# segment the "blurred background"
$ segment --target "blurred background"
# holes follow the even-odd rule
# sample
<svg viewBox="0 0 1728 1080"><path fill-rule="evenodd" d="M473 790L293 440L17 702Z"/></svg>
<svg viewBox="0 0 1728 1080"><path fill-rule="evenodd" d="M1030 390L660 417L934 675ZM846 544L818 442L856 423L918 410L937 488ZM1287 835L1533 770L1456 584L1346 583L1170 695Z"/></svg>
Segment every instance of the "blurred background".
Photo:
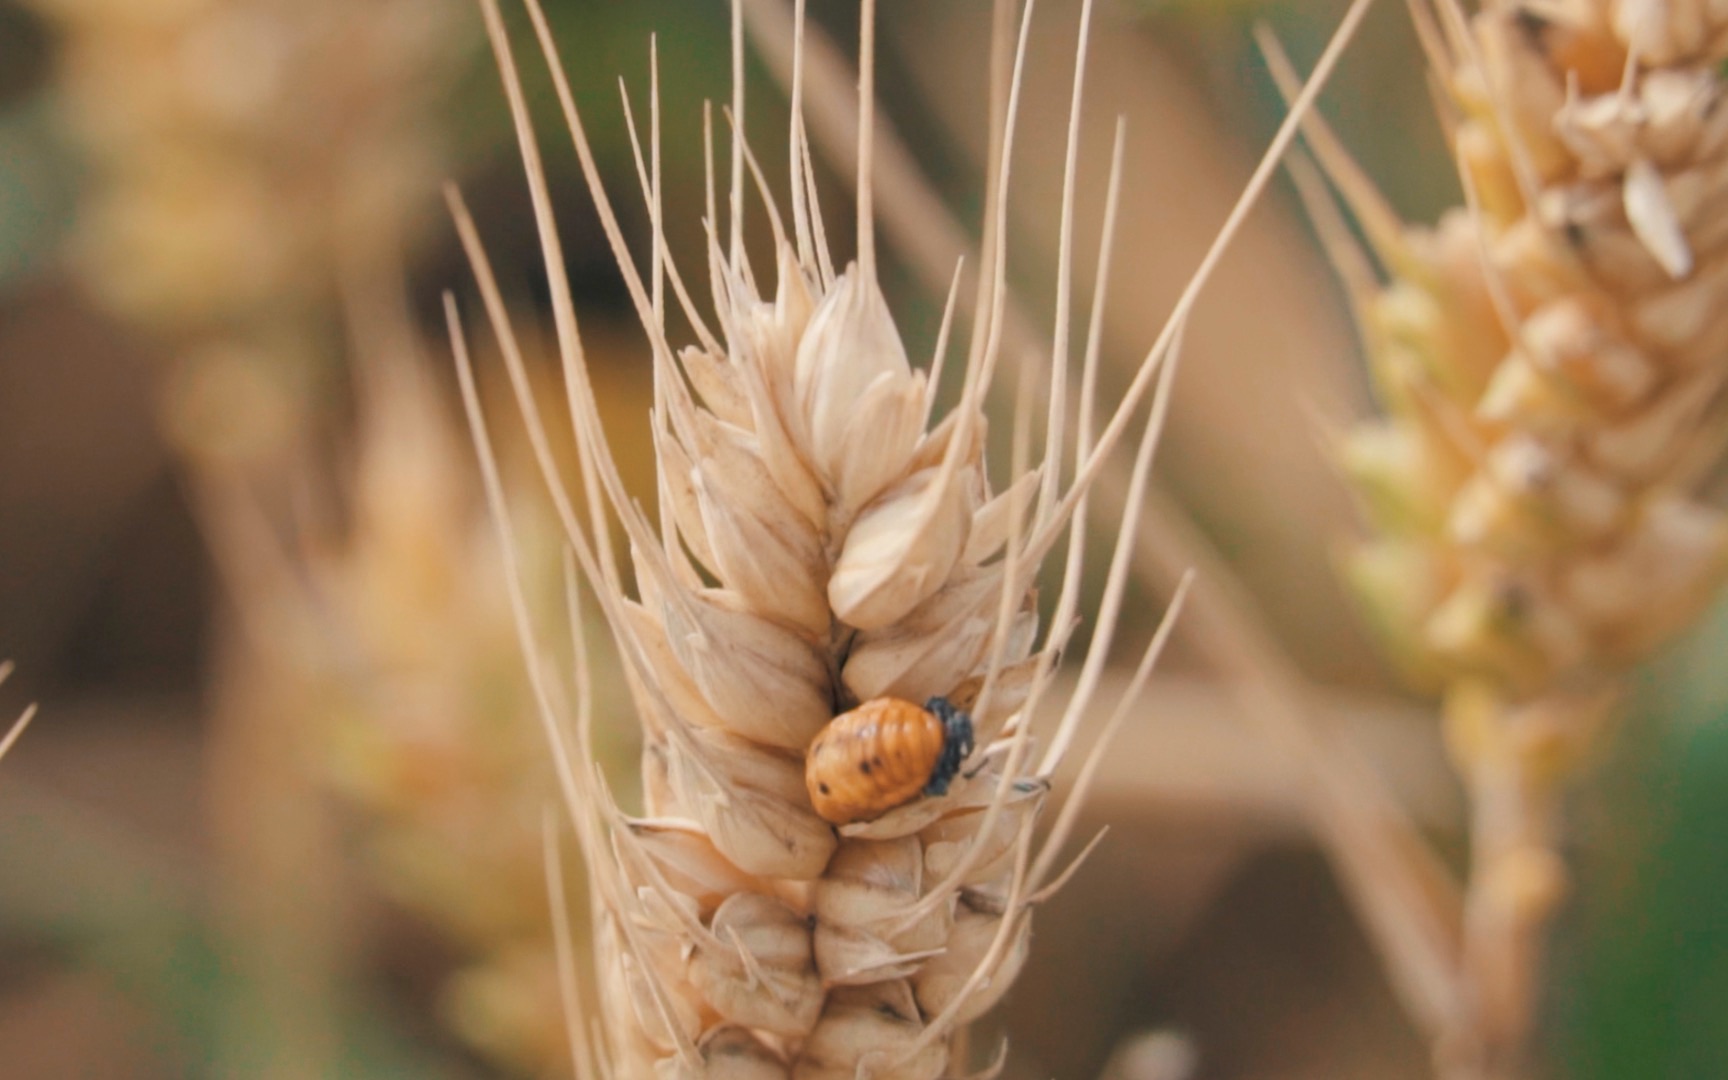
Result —
<svg viewBox="0 0 1728 1080"><path fill-rule="evenodd" d="M18 667L0 690L0 719L40 700L42 715L0 770L0 1076L19 1079L200 1077L559 1077L562 1041L541 843L545 769L436 307L445 288L478 312L438 185L459 183L525 328L548 322L538 246L496 72L468 0L0 0L0 654ZM1009 1077L1420 1077L1428 1057L1306 830L1296 767L1262 744L1182 635L1087 811L1112 835L1064 895L1040 912L1033 962L993 1025L1012 1033ZM1342 733L1356 741L1450 857L1460 854L1459 804L1425 703L1398 693L1332 576L1332 554L1355 520L1324 455L1324 429L1373 408L1338 292L1291 192L1279 187L1256 214L1193 323L1160 476L1241 576ZM1728 1076L1728 686L1728 608L1648 670L1615 752L1574 800L1580 893L1561 926L1547 1028L1558 1075L1607 1078ZM1100 3L1082 151L1078 287L1088 297L1114 116L1127 118L1126 183L1105 344L1115 384L1144 351L1281 115L1248 30L1262 19L1308 64L1342 13L1343 0L1117 0ZM687 266L700 265L704 100L729 96L728 10L719 0L548 0L594 149L639 256L649 236L618 79L646 131L650 34L658 31L668 240ZM986 155L988 2L881 2L884 107L940 199L976 234ZM520 11L511 9L603 404L636 488L648 491L646 354ZM1407 218L1427 221L1458 197L1404 11L1382 3L1325 100L1328 114ZM1011 282L1042 325L1053 311L1061 157L1078 3L1052 0L1036 16L1011 219ZM751 55L747 128L772 185L783 185L788 110L769 67ZM930 352L941 308L889 245L885 284L914 356ZM525 498L523 556L538 596L558 607L558 539ZM604 752L629 776L633 720L622 693L602 687ZM849 180L829 168L820 179L831 236L848 235ZM811 16L850 49L857 4L812 0ZM1164 595L1148 581L1126 636L1144 635Z"/></svg>

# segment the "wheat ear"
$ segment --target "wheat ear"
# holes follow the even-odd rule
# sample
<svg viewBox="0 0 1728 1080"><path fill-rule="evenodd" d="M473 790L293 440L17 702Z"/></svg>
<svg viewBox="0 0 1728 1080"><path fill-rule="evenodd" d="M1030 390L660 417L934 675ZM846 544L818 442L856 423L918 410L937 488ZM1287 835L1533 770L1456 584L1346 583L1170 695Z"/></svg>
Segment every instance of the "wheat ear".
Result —
<svg viewBox="0 0 1728 1080"><path fill-rule="evenodd" d="M1695 494L1723 451L1728 232L1717 209L1728 190L1722 164L1728 129L1720 64L1728 55L1728 8L1701 0L1486 0L1472 17L1454 0L1411 4L1437 77L1467 203L1430 228L1404 228L1323 126L1310 141L1372 248L1356 251L1328 202L1317 207L1346 273L1387 415L1344 436L1340 457L1365 499L1377 536L1351 559L1351 576L1401 662L1443 691L1448 745L1473 801L1473 859L1465 915L1462 1009L1442 1055L1462 1076L1518 1076L1527 1066L1546 927L1568 881L1558 850L1563 790L1600 746L1624 671L1695 619L1728 568L1728 521ZM1375 260L1389 279L1381 286L1369 274Z"/></svg>
<svg viewBox="0 0 1728 1080"><path fill-rule="evenodd" d="M761 291L742 244L743 182L761 175L742 138L742 90L734 94L731 223L726 244L710 211L708 258L716 332L708 331L674 259L657 237L646 281L624 246L539 8L528 5L588 181L650 343L658 389L652 423L660 470L658 533L622 489L595 412L541 168L499 10L483 4L518 128L546 254L582 471L605 501L579 516L559 474L484 252L458 196L451 203L582 581L614 636L644 728L645 815L627 815L614 804L589 754L587 688L569 689L537 652L519 577L511 585L565 800L592 871L605 1029L593 1054L577 1043L577 1072L696 1077L930 1077L959 1074L952 1036L1005 993L1025 956L1032 908L1067 878L1060 863L1079 803L1071 799L1040 847L1031 833L1056 762L1088 708L1083 697L1068 704L1049 735L1053 753L1034 759L1032 717L1077 619L1039 629L1032 588L1043 559L1075 526L1073 514L1094 475L1144 412L1138 459L1148 469L1167 404L1179 333L1168 334L1066 485L1041 485L1041 470L1060 470L1067 447L1033 467L1034 394L1022 394L1014 418L1013 481L996 492L984 470L982 405L1000 358L1001 215L987 277L997 286L976 318L960 403L932 427L933 386L910 363L874 276L871 201L860 197L859 263L834 272L798 119L791 146L792 232L770 202L777 275L772 294ZM859 701L937 696L970 712L978 746L948 790L837 829L815 815L805 789L803 756L817 730ZM446 306L484 474L509 548L509 522L454 302ZM664 326L667 283L703 343L674 352ZM628 539L634 591L602 544L614 521ZM661 222L656 145L640 172L652 222ZM872 95L862 95L859 175L870 176ZM1172 626L1169 616L1144 650L1136 681L1146 680ZM874 3L863 9L863 71L872 71ZM1011 118L998 166L1003 199L1013 147ZM1078 570L1066 575L1056 610L1072 610ZM1028 43L1023 23L1014 63L1023 66ZM651 94L651 131L658 130L658 85Z"/></svg>

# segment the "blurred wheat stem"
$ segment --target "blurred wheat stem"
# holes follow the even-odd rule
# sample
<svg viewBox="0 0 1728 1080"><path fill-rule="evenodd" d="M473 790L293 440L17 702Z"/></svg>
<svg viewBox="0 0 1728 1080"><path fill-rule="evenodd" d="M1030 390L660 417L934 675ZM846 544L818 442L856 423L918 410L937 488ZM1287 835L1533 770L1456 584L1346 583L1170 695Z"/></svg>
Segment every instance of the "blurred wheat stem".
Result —
<svg viewBox="0 0 1728 1080"><path fill-rule="evenodd" d="M37 711L37 705L33 703L26 707L3 736L0 736L0 760L3 760L22 735L33 719ZM12 674L15 668L14 663L9 660L0 663L0 684L4 684Z"/></svg>
<svg viewBox="0 0 1728 1080"><path fill-rule="evenodd" d="M296 1069L315 1074L335 1045L338 915L331 905L331 834L320 827L325 793L311 774L305 695L306 639L283 631L281 582L303 587L305 568L283 550L308 495L310 419L330 354L328 300L342 263L388 274L426 195L441 141L426 104L458 57L461 25L450 0L141 2L26 0L56 31L56 105L89 160L69 253L99 303L167 346L157 416L166 442L188 467L194 506L246 645L218 632L210 670L219 689L205 746L221 920L233 931L227 976L241 992L223 995L205 1026L219 1033L216 1072L272 1076Z"/></svg>
<svg viewBox="0 0 1728 1080"><path fill-rule="evenodd" d="M1142 492L1144 523L1132 550L1134 572L1147 581L1172 582L1189 567L1200 572L1185 624L1216 669L1270 738L1293 753L1309 772L1315 829L1380 950L1407 1007L1425 1029L1438 1033L1455 1016L1461 901L1450 875L1356 748L1334 736L1308 705L1312 690L1260 617L1254 601L1181 506L1157 490L1133 482L1125 463L1113 458L1100 471L1097 494L1107 516L1122 520L1132 492ZM874 178L884 227L931 291L949 288L949 268L971 247L963 228L926 183L911 154L884 123L878 128ZM855 165L854 80L838 50L814 30L806 30L804 80L815 89L809 114L817 141L843 171ZM1003 344L1016 361L1009 369L1032 382L1050 378L1052 353L1010 294L1005 301ZM784 85L793 79L793 53L786 45L790 21L784 0L744 0L759 47ZM1110 253L1102 250L1093 321L1103 300ZM1091 422L1080 416L1081 439L1090 435ZM1355 27L1348 21L1340 27L1340 43ZM1081 400L1090 400L1090 384L1082 379ZM1323 68L1311 84L1316 91L1327 73Z"/></svg>
<svg viewBox="0 0 1728 1080"><path fill-rule="evenodd" d="M1387 417L1341 436L1338 450L1379 534L1353 557L1349 571L1395 656L1417 680L1442 690L1448 746L1473 802L1473 849L1461 970L1467 997L1440 1051L1443 1065L1462 1077L1525 1075L1531 1058L1547 927L1568 886L1559 848L1565 788L1602 750L1625 671L1694 621L1728 570L1728 518L1695 494L1728 443L1724 233L1718 206L1728 185L1720 163L1728 132L1721 64L1728 56L1728 9L1706 0L1488 0L1473 17L1455 0L1436 0L1411 5L1437 81L1466 202L1430 229L1404 227L1323 123L1310 122L1310 144L1369 243L1359 248L1326 186L1310 172L1297 175L1351 294Z"/></svg>

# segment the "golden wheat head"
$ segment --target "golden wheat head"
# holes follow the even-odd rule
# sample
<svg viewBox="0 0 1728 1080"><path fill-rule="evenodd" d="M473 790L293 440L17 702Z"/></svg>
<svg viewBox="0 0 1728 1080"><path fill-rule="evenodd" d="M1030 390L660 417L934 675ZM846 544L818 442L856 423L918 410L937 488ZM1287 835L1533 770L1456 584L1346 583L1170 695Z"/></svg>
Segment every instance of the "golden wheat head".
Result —
<svg viewBox="0 0 1728 1080"><path fill-rule="evenodd" d="M581 646L566 679L538 651L518 573L508 575L564 794L590 869L603 1030L571 1004L578 1073L676 1078L923 1078L965 1075L953 1033L988 1010L1010 987L1027 953L1031 909L1066 879L1058 864L1080 803L1070 797L1040 845L1033 838L1055 768L1071 746L1110 643L1113 619L1100 626L1081 686L1034 748L1033 718L1075 624L1089 485L1137 422L1136 494L1119 529L1104 610L1118 610L1142 491L1167 403L1181 326L1199 287L1272 169L1264 164L1164 333L1099 431L1067 423L1070 230L1065 225L1055 350L1044 395L1019 393L1008 481L994 483L985 462L985 406L1002 350L1005 207L1029 17L1021 23L986 222L986 252L957 404L938 415L937 394L958 287L953 290L930 368L915 367L877 281L872 200L874 2L862 3L857 261L837 269L824 231L802 118L802 75L793 71L789 215L782 213L743 137L742 13L735 4L731 158L725 236L710 164L706 259L711 305L705 314L663 239L657 77L651 91L650 134L635 163L656 239L645 272L626 247L537 2L527 4L590 190L647 337L657 385L651 427L659 469L657 526L624 492L594 403L539 156L499 10L491 0L483 8L516 121L544 248L584 494L567 494L485 253L459 195L451 204L573 558L571 602L597 604L619 652L644 735L642 813L623 812L591 759L591 669ZM848 709L885 698L917 704L937 697L971 715L976 745L947 787L837 827L817 814L806 786L806 756L817 734ZM509 550L509 521L454 301L446 305L479 456ZM760 281L743 245L744 204L754 188L772 225L773 283ZM1041 624L1034 588L1045 558L1066 538L1070 552L1050 620ZM1071 221L1084 51L1074 82L1063 221ZM1143 652L1133 686L1147 679L1171 623L1168 617ZM1077 787L1082 791L1108 735L1138 690L1104 724ZM675 347L665 326L671 303L691 327L692 342ZM1096 386L1097 340L1087 341L1081 386ZM1042 458L1034 462L1034 405L1044 408ZM628 583L610 533L616 524L628 544ZM794 12L795 56L802 42L803 3Z"/></svg>

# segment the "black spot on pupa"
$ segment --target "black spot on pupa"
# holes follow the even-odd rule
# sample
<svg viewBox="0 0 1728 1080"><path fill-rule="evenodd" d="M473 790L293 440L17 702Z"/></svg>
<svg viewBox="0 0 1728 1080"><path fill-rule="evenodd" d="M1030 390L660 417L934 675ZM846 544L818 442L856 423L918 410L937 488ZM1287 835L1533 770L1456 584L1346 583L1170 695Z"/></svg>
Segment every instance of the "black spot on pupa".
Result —
<svg viewBox="0 0 1728 1080"><path fill-rule="evenodd" d="M1527 588L1519 582L1501 582L1494 593L1501 617L1514 625L1523 623L1530 617L1534 604L1534 599Z"/></svg>
<svg viewBox="0 0 1728 1080"><path fill-rule="evenodd" d="M866 760L859 763L859 771L865 775L870 775L872 771L872 765L870 761Z"/></svg>
<svg viewBox="0 0 1728 1080"><path fill-rule="evenodd" d="M830 787L825 783L819 783L819 790L821 794L826 795L830 794Z"/></svg>

